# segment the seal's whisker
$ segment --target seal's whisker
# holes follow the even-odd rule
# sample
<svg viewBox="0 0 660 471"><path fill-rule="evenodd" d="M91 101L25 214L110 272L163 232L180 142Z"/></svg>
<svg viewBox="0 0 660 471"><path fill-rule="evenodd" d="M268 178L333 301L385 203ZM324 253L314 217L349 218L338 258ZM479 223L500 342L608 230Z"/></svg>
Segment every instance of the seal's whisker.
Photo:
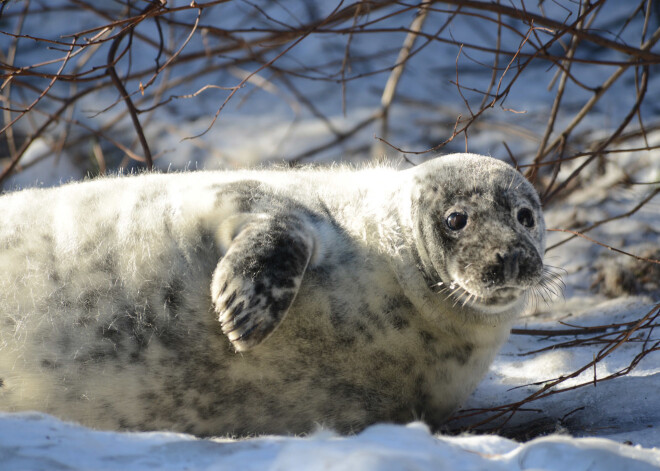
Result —
<svg viewBox="0 0 660 471"><path fill-rule="evenodd" d="M565 288L565 283L563 282L561 272L567 272L560 268L548 265L544 265L539 283L538 282L539 289L547 293L550 298L554 296L555 297L562 296Z"/></svg>
<svg viewBox="0 0 660 471"><path fill-rule="evenodd" d="M565 271L555 267L551 267L546 265L543 269L542 272L543 275L557 279L561 279L564 275L560 272L563 271L565 275Z"/></svg>
<svg viewBox="0 0 660 471"><path fill-rule="evenodd" d="M559 295L563 294L564 288L565 290L565 285L563 281L561 280L549 279L545 279L547 280L543 280L545 286L552 287L557 293Z"/></svg>
<svg viewBox="0 0 660 471"><path fill-rule="evenodd" d="M540 304L548 305L548 301L544 296L538 289L534 289L531 293L533 297L534 301L534 308L537 310Z"/></svg>
<svg viewBox="0 0 660 471"><path fill-rule="evenodd" d="M555 295L558 295L562 291L560 286L555 280L541 278L537 285L537 286L546 291L550 292Z"/></svg>
<svg viewBox="0 0 660 471"><path fill-rule="evenodd" d="M516 175L512 175L511 179L508 184L506 189L507 191L511 190L512 187L515 181L516 177Z"/></svg>
<svg viewBox="0 0 660 471"><path fill-rule="evenodd" d="M475 304L479 296L474 293L469 293L467 297L464 301L463 303L463 307L467 306L465 305Z"/></svg>
<svg viewBox="0 0 660 471"><path fill-rule="evenodd" d="M438 283L440 284L436 284L429 286L435 293L440 294L441 294L445 293L449 291L449 289L446 285L442 284Z"/></svg>
<svg viewBox="0 0 660 471"><path fill-rule="evenodd" d="M539 284L531 288L531 293L536 297L536 303L537 307L541 300L544 304L549 305L552 298L558 295L551 290L550 290L545 286L540 283Z"/></svg>
<svg viewBox="0 0 660 471"><path fill-rule="evenodd" d="M528 302L532 305L536 310L541 303L548 304L544 297L539 291L538 288L532 287L527 294L529 298Z"/></svg>
<svg viewBox="0 0 660 471"><path fill-rule="evenodd" d="M455 303L454 301L453 307L456 307L460 301L462 297L466 295L467 291L460 286L461 285L456 285L455 289L450 293L451 296L455 298ZM457 296L456 293L460 293Z"/></svg>
<svg viewBox="0 0 660 471"><path fill-rule="evenodd" d="M532 305L535 310L537 305L535 294L534 296L533 288L532 288L525 290L522 295L524 305L528 306Z"/></svg>

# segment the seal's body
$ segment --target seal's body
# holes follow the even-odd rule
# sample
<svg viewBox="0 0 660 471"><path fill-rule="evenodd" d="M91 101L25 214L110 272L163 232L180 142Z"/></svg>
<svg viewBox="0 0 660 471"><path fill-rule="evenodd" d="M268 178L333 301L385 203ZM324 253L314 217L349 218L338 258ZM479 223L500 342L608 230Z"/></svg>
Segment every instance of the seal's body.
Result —
<svg viewBox="0 0 660 471"><path fill-rule="evenodd" d="M376 421L406 422L420 418L437 427L474 389L507 336L512 321L523 307L527 294L541 283L545 231L539 200L532 187L514 169L492 158L456 153L401 172L388 168L278 171L205 172L110 178L65 185L57 189L27 190L0 196L0 411L38 410L98 428L150 430L167 429L204 435L280 433L302 433L322 424L343 432L357 431Z"/></svg>

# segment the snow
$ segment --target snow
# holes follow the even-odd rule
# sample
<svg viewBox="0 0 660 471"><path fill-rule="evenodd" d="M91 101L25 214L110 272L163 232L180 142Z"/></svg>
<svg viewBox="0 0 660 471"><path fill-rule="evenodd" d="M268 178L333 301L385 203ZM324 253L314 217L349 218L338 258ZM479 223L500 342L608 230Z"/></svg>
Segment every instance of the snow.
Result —
<svg viewBox="0 0 660 471"><path fill-rule="evenodd" d="M323 429L307 437L201 438L175 433L121 433L92 430L39 413L0 413L0 470L207 470L222 469L261 470L532 470L641 470L660 469L660 352L651 352L626 376L562 392L527 404L515 414L483 425L478 433L458 435L431 434L423 424L373 426L354 436L340 436ZM198 139L181 140L203 132L226 94L212 89L194 100L178 100L148 117L147 131L159 168L215 167L234 168L289 158L334 139L328 124L296 106L289 90L248 85L243 95L230 102L211 132ZM643 294L614 293L619 272L640 273L633 261L581 238L550 250L545 261L563 270L564 294L548 302L538 301L516 327L522 329L563 329L572 326L596 326L635 321L659 306L660 276L650 276ZM448 427L452 430L475 422L473 411L520 401L549 381L570 374L590 362L604 345L558 346L585 336L512 335L479 387ZM390 112L390 142L417 151L445 139L457 115L466 112L453 84L458 49L453 45L436 45L422 50L403 74L398 100L416 106L393 106ZM599 176L594 169L588 185L547 209L548 228L576 227L627 212L652 189L649 185L615 186L625 175L640 183L660 180L660 159L656 152L617 154ZM507 156L501 141L507 141L515 155L528 155L538 144L556 88L544 89L551 77L545 62L531 65L504 105L528 113L516 115L497 107L474 126L469 139L470 151ZM367 80L349 81L346 116L341 109L341 87L334 81L299 80L296 85L322 109L334 129L347 131L377 110L386 72ZM632 216L601 226L587 234L597 240L638 254L660 247L660 204L658 197ZM52 159L47 136L33 143L20 163L28 168L4 184L4 188L57 184L84 176L75 156L65 152ZM593 140L617 126L612 110L627 110L630 105L629 70L577 131ZM652 328L614 351L592 368L558 385L563 388L605 377L628 366L644 347L643 339L658 340ZM351 141L306 160L367 160L374 154L392 150L377 144L372 137L379 134L377 123L358 132ZM346 37L312 36L295 48L296 55L278 62L282 68L316 64L333 49L342 58ZM375 69L391 67L404 35L355 36L351 52L357 56L390 50L368 66ZM116 100L116 92L104 92L80 101L75 118L98 125L118 117L121 105L97 115ZM98 20L72 21L64 13L49 12L48 22L39 16L29 20L24 29L57 36L63 34L62 24L75 31L98 26ZM477 43L473 22L458 16L450 33L461 42ZM27 53L16 58L28 65L60 54L25 41ZM577 110L592 92L570 84L564 98L568 112ZM471 96L468 87L490 70L466 67L460 76L466 97L479 103L481 96ZM614 70L603 66L581 69L580 77L593 88ZM170 93L189 94L208 83L210 77L203 75ZM228 74L223 71L212 79L219 85L235 85L243 71L235 69ZM493 60L489 55L466 49L458 63L471 64L465 55L488 64ZM222 26L243 14L223 12L204 21ZM559 2L542 2L549 14L562 18L566 14ZM425 31L432 35L444 18L439 12L426 21ZM608 3L602 14L615 16L628 2ZM658 113L656 105L642 107L642 115L650 122ZM621 40L636 45L635 26L624 31ZM514 50L522 38L513 35L504 39L505 49ZM549 233L549 247L570 236L564 233ZM387 26L407 26L413 12L404 18L393 18ZM269 13L286 22L289 14L275 6ZM578 162L562 166L559 181L573 171ZM464 150L462 137L441 151ZM660 144L660 131L646 135L651 146ZM557 130L573 116L569 113L558 116ZM642 138L625 143L628 148L644 147ZM363 63L356 63L352 76L367 72ZM249 10L248 3L234 2L226 7ZM126 116L120 129L134 136ZM335 2L315 2L327 13ZM649 90L658 90L658 78L652 74ZM204 50L197 39L186 50ZM487 41L493 31L475 31ZM620 59L613 51L601 59ZM143 52L153 61L153 50L147 49ZM354 152L361 147L371 148L371 152ZM29 116L38 123L40 114ZM414 161L428 156L409 156Z"/></svg>
<svg viewBox="0 0 660 471"><path fill-rule="evenodd" d="M519 411L506 425L503 431L512 434L533 430L537 433L549 433L557 430L580 436L592 436L609 437L621 442L630 442L650 447L659 446L660 416L655 393L660 385L660 370L657 355L651 354L626 376L565 392L534 401L526 406L531 411ZM464 408L471 409L516 402L537 390L539 386L526 386L567 375L593 360L593 356L602 346L586 346L550 349L530 356L525 353L577 338L572 336L546 338L526 335L513 335L501 352L487 377ZM564 321L586 325L606 325L638 319L654 307L645 299L623 298L598 304L584 312L579 312ZM641 342L624 344L611 355L596 364L596 378L603 378L627 366L642 347ZM561 387L593 382L594 369L590 368L579 376L565 381ZM561 328L556 322L527 323L524 328Z"/></svg>
<svg viewBox="0 0 660 471"><path fill-rule="evenodd" d="M446 469L507 471L539 469L548 470L650 470L660 468L660 452L616 443L611 440L591 438L576 439L558 435L540 438L522 444L496 436L469 436L457 437L433 436L422 423L413 423L407 426L375 425L355 436L341 437L322 430L309 437L263 437L246 440L216 439L198 439L188 435L158 432L146 433L116 433L93 431L42 414L24 413L20 414L1 414L0 464L6 470L135 470L213 470L240 469L244 471L281 470L351 470L374 471L404 470L433 471Z"/></svg>

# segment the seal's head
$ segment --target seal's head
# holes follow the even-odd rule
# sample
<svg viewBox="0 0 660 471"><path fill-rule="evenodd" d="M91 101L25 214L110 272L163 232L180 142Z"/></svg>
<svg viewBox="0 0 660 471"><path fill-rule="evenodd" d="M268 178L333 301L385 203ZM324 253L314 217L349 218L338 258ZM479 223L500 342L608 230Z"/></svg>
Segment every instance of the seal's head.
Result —
<svg viewBox="0 0 660 471"><path fill-rule="evenodd" d="M420 268L431 289L458 305L468 306L473 311L488 314L515 310L514 305L523 303L524 294L541 283L544 271L542 259L545 248L545 225L539 198L531 184L514 168L494 158L469 154L453 154L427 162L414 169L412 224Z"/></svg>

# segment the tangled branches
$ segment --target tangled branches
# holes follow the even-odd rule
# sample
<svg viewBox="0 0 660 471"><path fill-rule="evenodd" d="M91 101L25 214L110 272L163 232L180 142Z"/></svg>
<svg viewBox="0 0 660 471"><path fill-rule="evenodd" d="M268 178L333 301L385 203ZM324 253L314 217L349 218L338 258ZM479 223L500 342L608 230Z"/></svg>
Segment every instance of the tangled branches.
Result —
<svg viewBox="0 0 660 471"><path fill-rule="evenodd" d="M470 418L468 430L501 430L517 412L525 410L532 403L555 395L590 386L624 376L634 369L644 358L654 352L660 351L660 340L651 338L653 330L659 326L658 321L660 314L660 302L636 321L625 323L564 329L539 330L535 329L513 329L513 335L530 335L543 337L566 336L576 337L572 340L559 342L549 347L527 352L521 355L531 355L550 350L598 345L602 346L594 355L592 360L569 374L520 387L534 387L535 391L521 399L511 403L501 404L491 408L464 410L455 415L451 420L456 420ZM626 342L635 342L641 345L640 351L632 358L627 366L601 377L597 377L596 366ZM593 370L592 379L587 380L579 378ZM525 431L528 437L529 431Z"/></svg>
<svg viewBox="0 0 660 471"><path fill-rule="evenodd" d="M28 0L2 3L0 25L3 45L2 132L7 150L0 181L16 171L28 146L42 136L49 136L51 156L89 140L102 143L102 148L152 167L152 148L159 137L153 114L177 115L190 123L203 117L207 121L196 134L190 125L180 138L200 138L210 131L230 101L240 95L244 104L260 89L296 110L292 123L309 115L323 123L331 140L281 158L295 164L357 136L374 122L380 122L379 142L370 144L375 152L386 153L389 147L410 156L440 150L462 135L467 148L469 132L499 123L525 108L518 98L542 72L553 71L558 82L551 113L541 136L524 129L523 155L534 153L534 159L518 158L531 180L539 183L548 202L559 195L595 159L637 135L647 135L640 108L646 97L649 67L660 63L660 56L652 49L660 37L660 29L649 35L653 11L648 0L613 14L605 12L605 0L584 3L580 9L562 6L551 13L530 10L524 1L515 6L479 1L432 1L413 4L399 1L339 1L331 5L290 0L285 2L216 1L187 3L161 0L98 3L87 0L61 0L45 3ZM588 117L606 95L620 93L617 83L633 77L637 91L618 126L584 153L579 141L594 128ZM338 101L346 114L347 95L356 108L373 108L366 118L341 129L333 121ZM392 102L399 113L424 114L413 133L399 125L391 126ZM571 175L557 181L562 162L581 161ZM600 83L582 77L594 67L610 76ZM566 90L585 100L579 111L568 120L577 101L566 99ZM639 121L636 133L628 129L633 117ZM330 99L319 98L333 89L339 91ZM411 70L407 81L401 77L408 63ZM602 15L608 29L597 29ZM374 87L383 82L380 100ZM158 158L166 151L156 145ZM658 147L645 142L645 150Z"/></svg>

